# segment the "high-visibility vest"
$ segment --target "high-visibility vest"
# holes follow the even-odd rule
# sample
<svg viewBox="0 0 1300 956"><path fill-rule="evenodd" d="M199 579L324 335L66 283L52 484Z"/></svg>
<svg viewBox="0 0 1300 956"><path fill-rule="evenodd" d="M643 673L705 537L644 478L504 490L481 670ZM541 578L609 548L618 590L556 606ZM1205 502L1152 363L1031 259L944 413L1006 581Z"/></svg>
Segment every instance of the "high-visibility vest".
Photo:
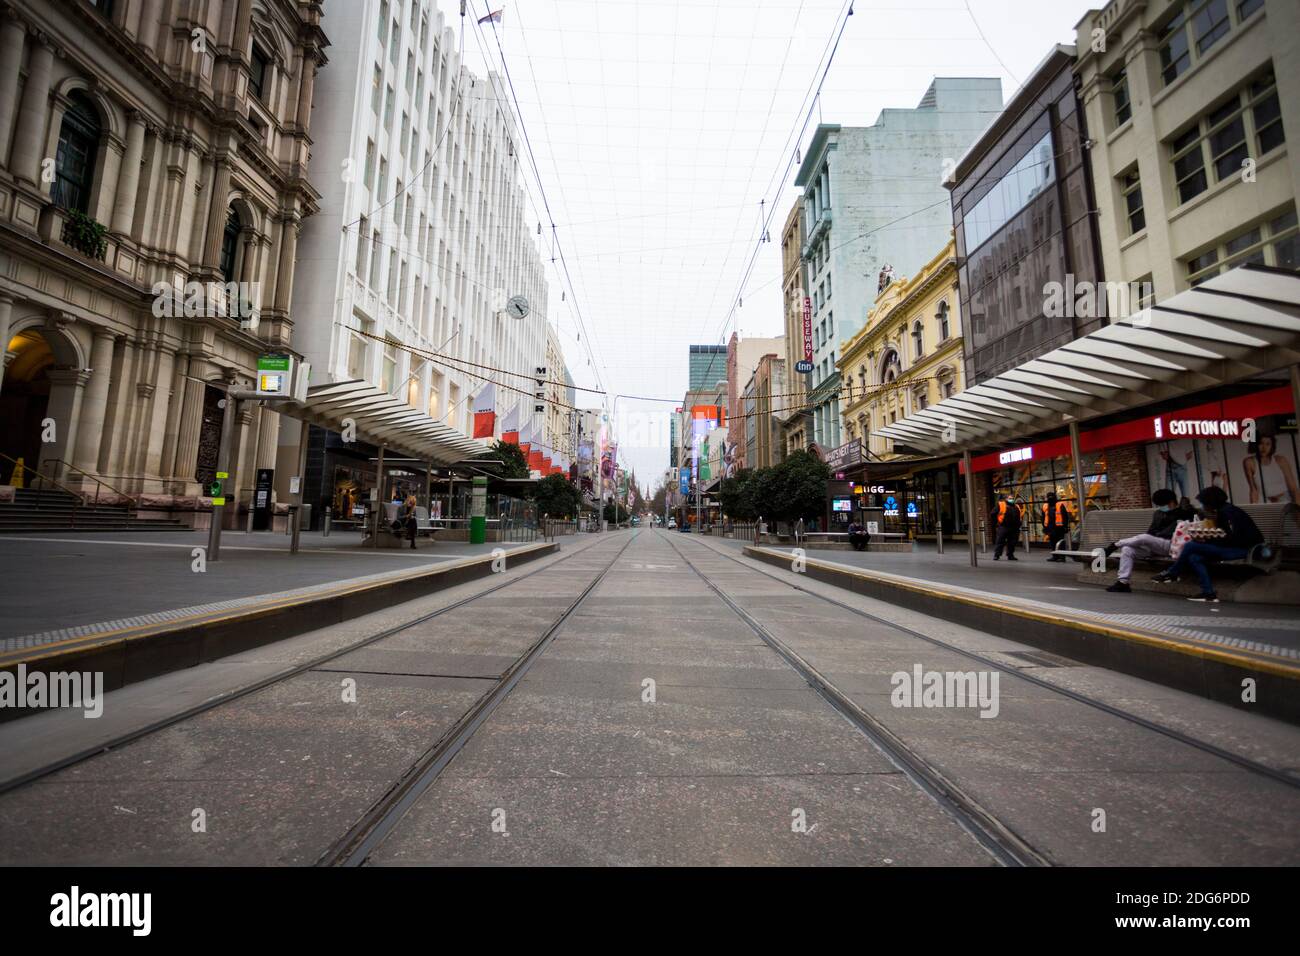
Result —
<svg viewBox="0 0 1300 956"><path fill-rule="evenodd" d="M1007 502L1001 499L998 503L998 515L997 524L1003 524L1007 510Z"/></svg>
<svg viewBox="0 0 1300 956"><path fill-rule="evenodd" d="M1065 502L1058 501L1057 506L1056 525L1060 527L1064 526L1071 516L1071 512ZM1043 520L1044 525L1046 526L1051 516L1050 506L1045 503L1042 508Z"/></svg>

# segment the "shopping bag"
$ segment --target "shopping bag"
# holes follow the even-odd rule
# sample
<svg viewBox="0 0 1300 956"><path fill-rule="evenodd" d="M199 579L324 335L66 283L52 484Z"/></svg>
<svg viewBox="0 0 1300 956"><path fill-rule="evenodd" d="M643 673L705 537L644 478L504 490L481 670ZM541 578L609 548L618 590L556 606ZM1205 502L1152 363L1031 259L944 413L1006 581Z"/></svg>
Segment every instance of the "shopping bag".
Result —
<svg viewBox="0 0 1300 956"><path fill-rule="evenodd" d="M1180 520L1177 524L1171 540L1170 557L1173 560L1177 560L1184 545L1192 539L1188 531L1195 523L1194 521L1184 520Z"/></svg>

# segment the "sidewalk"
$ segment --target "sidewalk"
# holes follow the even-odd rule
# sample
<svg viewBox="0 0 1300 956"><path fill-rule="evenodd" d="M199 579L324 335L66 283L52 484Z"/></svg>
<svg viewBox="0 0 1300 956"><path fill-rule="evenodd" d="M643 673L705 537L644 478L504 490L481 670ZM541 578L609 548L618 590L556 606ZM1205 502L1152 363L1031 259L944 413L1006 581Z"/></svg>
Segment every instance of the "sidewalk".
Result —
<svg viewBox="0 0 1300 956"><path fill-rule="evenodd" d="M82 534L71 532L0 536L0 574L5 583L0 599L0 648L13 648L19 636L109 622L306 587L432 567L461 558L490 554L498 546L509 552L525 545L514 543L472 545L462 542L434 543L420 538L417 550L361 547L359 533L302 534L300 554L289 554L289 536L265 532L223 532L220 561L207 563L204 573L192 570L192 549L207 546L207 531L146 533L138 532Z"/></svg>
<svg viewBox="0 0 1300 956"><path fill-rule="evenodd" d="M1049 563L1045 549L1019 553L1017 562L993 561L991 551L979 555L979 566L971 568L965 541L947 545L945 555L938 555L933 545L921 544L922 550L908 553L864 552L809 548L804 552L810 560L899 575L921 581L968 589L999 599L1010 598L1042 610L1063 609L1087 615L1100 622L1138 627L1175 637L1205 640L1222 645L1300 659L1300 608L1283 605L1226 603L1209 606L1158 593L1138 592L1118 595L1074 580L1082 566L1075 562ZM711 536L705 540L735 548L737 553L750 542ZM793 549L787 545L765 545L769 549L788 553Z"/></svg>

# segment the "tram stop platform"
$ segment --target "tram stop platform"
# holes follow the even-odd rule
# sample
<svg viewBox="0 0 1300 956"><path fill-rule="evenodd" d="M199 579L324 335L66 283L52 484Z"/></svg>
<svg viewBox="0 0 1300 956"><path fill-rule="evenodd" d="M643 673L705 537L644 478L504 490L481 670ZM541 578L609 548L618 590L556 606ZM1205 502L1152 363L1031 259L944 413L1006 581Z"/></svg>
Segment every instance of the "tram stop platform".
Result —
<svg viewBox="0 0 1300 956"><path fill-rule="evenodd" d="M1240 707L1246 706L1300 723L1300 608L1286 604L1248 603L1203 604L1187 601L1181 592L1146 591L1118 594L1079 581L1080 567L1076 562L1050 563L1046 549L1019 553L1017 562L993 561L991 553L980 554L978 567L970 567L967 548L949 546L942 556L929 544L907 553L804 550L801 572L810 578L1014 639L1075 660L1109 668L1196 693ZM794 567L794 548L713 537L708 541L788 571Z"/></svg>
<svg viewBox="0 0 1300 956"><path fill-rule="evenodd" d="M83 534L69 533L14 534L0 538L0 573L7 584L0 598L0 669L103 671L106 690L323 627L554 553L559 547L553 542L475 544L419 540L416 549L372 548L362 544L359 533L302 533L299 554L290 554L288 536L267 532L223 532L219 561L198 562L194 550L208 546L207 532L134 532ZM0 719L17 714L10 708L0 711Z"/></svg>

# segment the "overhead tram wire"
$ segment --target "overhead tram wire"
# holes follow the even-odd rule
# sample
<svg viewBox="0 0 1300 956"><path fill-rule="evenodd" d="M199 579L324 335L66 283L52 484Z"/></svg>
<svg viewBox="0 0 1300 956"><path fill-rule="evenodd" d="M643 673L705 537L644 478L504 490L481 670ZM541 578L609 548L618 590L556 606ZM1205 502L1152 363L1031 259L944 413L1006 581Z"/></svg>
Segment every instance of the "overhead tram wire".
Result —
<svg viewBox="0 0 1300 956"><path fill-rule="evenodd" d="M556 250L569 292L573 299L573 308L583 332L587 334L588 341L587 352L598 384L604 387L599 365L592 350L591 342L592 338L585 321L565 255L556 229L554 216L540 175L540 171L509 68L494 21L489 21L507 83L533 171L552 232ZM486 2L487 14L491 13L490 7ZM481 26L476 21L476 30Z"/></svg>
<svg viewBox="0 0 1300 956"><path fill-rule="evenodd" d="M825 64L816 83L816 91L806 110L796 115L796 123L792 130L795 147L800 143L816 106L848 23L848 18L854 15L853 0L847 0L837 20L839 24L838 30L832 32L833 41L828 39L829 55L825 55ZM732 297L731 304L719 327L719 334L713 337L720 341L725 335L726 327L731 321L743 296L744 286L752 272L778 208L777 196L773 196L771 207L766 213L748 263L740 281L737 293ZM768 185L768 191L787 177L794 162L795 151L789 146L792 138L788 135L783 153L787 158L783 170L779 160L773 176ZM804 116L801 124L798 120L799 115ZM807 91L803 99L806 103L808 96ZM814 87L810 81L809 91ZM768 198L765 191L763 198Z"/></svg>

